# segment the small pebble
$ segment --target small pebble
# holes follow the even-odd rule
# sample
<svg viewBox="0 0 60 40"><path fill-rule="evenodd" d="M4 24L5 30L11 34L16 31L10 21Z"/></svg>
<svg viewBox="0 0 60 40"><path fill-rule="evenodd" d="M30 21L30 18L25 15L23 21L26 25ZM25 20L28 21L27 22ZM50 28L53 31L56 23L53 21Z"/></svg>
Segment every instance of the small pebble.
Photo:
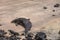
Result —
<svg viewBox="0 0 60 40"><path fill-rule="evenodd" d="M19 33L12 30L7 30L11 33L9 34L18 35L19 35Z"/></svg>
<svg viewBox="0 0 60 40"><path fill-rule="evenodd" d="M57 33L60 34L60 31Z"/></svg>
<svg viewBox="0 0 60 40"><path fill-rule="evenodd" d="M53 15L51 16L55 16L57 15Z"/></svg>
<svg viewBox="0 0 60 40"><path fill-rule="evenodd" d="M24 35L24 33L20 34L23 35Z"/></svg>
<svg viewBox="0 0 60 40"><path fill-rule="evenodd" d="M1 24L0 24L1 27L3 25Z"/></svg>
<svg viewBox="0 0 60 40"><path fill-rule="evenodd" d="M60 5L60 4L55 4L54 7L59 7Z"/></svg>
<svg viewBox="0 0 60 40"><path fill-rule="evenodd" d="M55 12L55 10L51 10L54 12Z"/></svg>
<svg viewBox="0 0 60 40"><path fill-rule="evenodd" d="M47 7L43 7L43 9L47 9Z"/></svg>

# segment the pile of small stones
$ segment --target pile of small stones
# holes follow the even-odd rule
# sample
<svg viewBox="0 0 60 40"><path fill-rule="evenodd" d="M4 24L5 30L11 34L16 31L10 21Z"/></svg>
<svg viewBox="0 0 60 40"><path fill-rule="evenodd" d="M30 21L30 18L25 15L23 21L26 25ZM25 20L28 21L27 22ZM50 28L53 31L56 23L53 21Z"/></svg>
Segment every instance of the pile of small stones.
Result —
<svg viewBox="0 0 60 40"><path fill-rule="evenodd" d="M9 32L12 34L10 36L6 36L7 32L3 31L5 30L0 30L0 40L20 40L20 37L18 37L17 33L13 31L14 32ZM12 30L11 29L11 31L12 31Z"/></svg>
<svg viewBox="0 0 60 40"><path fill-rule="evenodd" d="M3 31L5 30L0 30L0 40L20 40L22 38L18 37L21 35L19 33L12 30L8 30L10 34L10 36L6 36L7 32ZM21 40L46 40L46 34L43 32L37 32L35 36L34 37L33 39L33 33L29 33L26 37L27 38Z"/></svg>

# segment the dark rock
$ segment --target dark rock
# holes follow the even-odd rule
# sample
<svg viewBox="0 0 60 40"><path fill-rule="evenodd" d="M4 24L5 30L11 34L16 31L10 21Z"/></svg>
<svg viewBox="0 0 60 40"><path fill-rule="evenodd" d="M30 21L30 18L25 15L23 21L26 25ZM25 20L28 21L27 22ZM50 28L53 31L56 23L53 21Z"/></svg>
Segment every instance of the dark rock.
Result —
<svg viewBox="0 0 60 40"><path fill-rule="evenodd" d="M8 40L8 39L4 37L0 37L0 40Z"/></svg>
<svg viewBox="0 0 60 40"><path fill-rule="evenodd" d="M60 31L57 33L60 34Z"/></svg>
<svg viewBox="0 0 60 40"><path fill-rule="evenodd" d="M35 37L36 40L46 40L46 34L43 32L38 32Z"/></svg>
<svg viewBox="0 0 60 40"><path fill-rule="evenodd" d="M55 12L55 10L51 10L54 12Z"/></svg>
<svg viewBox="0 0 60 40"><path fill-rule="evenodd" d="M33 40L32 37L27 37L27 40Z"/></svg>
<svg viewBox="0 0 60 40"><path fill-rule="evenodd" d="M60 38L56 39L59 40L60 40Z"/></svg>
<svg viewBox="0 0 60 40"><path fill-rule="evenodd" d="M60 4L55 4L54 7L59 7L60 5Z"/></svg>
<svg viewBox="0 0 60 40"><path fill-rule="evenodd" d="M9 37L4 34L6 34L8 33L3 30L0 30L0 40L20 40L20 37L16 36L19 34L13 31L9 30L11 33L11 34L15 34L13 35L12 35Z"/></svg>
<svg viewBox="0 0 60 40"><path fill-rule="evenodd" d="M55 16L57 15L53 15L51 16Z"/></svg>
<svg viewBox="0 0 60 40"><path fill-rule="evenodd" d="M0 24L1 27L3 25L1 24Z"/></svg>
<svg viewBox="0 0 60 40"><path fill-rule="evenodd" d="M32 33L28 33L27 37L28 36L29 37L33 37L33 34Z"/></svg>
<svg viewBox="0 0 60 40"><path fill-rule="evenodd" d="M43 9L47 9L47 7L43 7Z"/></svg>
<svg viewBox="0 0 60 40"><path fill-rule="evenodd" d="M31 33L29 33L26 38L26 40L33 40L33 34Z"/></svg>
<svg viewBox="0 0 60 40"><path fill-rule="evenodd" d="M27 39L23 39L21 40L25 40Z"/></svg>
<svg viewBox="0 0 60 40"><path fill-rule="evenodd" d="M3 30L0 30L0 37L5 35L6 34L8 33Z"/></svg>
<svg viewBox="0 0 60 40"><path fill-rule="evenodd" d="M33 40L32 37L28 36L27 38L26 36L26 40Z"/></svg>
<svg viewBox="0 0 60 40"><path fill-rule="evenodd" d="M16 36L11 36L10 35L9 40L19 40L22 39Z"/></svg>
<svg viewBox="0 0 60 40"><path fill-rule="evenodd" d="M19 37L19 33L16 32L12 30L7 30L13 35L18 35Z"/></svg>
<svg viewBox="0 0 60 40"><path fill-rule="evenodd" d="M20 34L23 35L24 35L24 33Z"/></svg>

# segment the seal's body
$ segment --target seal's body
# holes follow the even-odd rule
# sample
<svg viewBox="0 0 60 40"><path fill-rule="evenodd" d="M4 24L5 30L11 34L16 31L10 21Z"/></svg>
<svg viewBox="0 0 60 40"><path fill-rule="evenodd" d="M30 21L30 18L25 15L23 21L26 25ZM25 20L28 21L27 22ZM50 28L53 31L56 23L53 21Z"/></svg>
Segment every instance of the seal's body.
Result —
<svg viewBox="0 0 60 40"><path fill-rule="evenodd" d="M29 32L32 26L32 22L31 24L30 19L22 18L16 18L18 19L14 19L11 23L15 23L16 26L20 25L24 27L25 29L25 34L29 33L28 32L28 30Z"/></svg>

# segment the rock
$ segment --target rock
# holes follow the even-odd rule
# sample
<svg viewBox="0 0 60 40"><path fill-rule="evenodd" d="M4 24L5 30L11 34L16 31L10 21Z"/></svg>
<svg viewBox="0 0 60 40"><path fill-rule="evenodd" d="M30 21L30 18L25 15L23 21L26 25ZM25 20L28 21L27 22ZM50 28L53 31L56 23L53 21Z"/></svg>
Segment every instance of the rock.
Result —
<svg viewBox="0 0 60 40"><path fill-rule="evenodd" d="M59 7L60 5L60 3L59 5L58 3L53 6L55 7Z"/></svg>
<svg viewBox="0 0 60 40"><path fill-rule="evenodd" d="M19 37L19 33L16 32L12 30L7 30L13 35L18 35Z"/></svg>
<svg viewBox="0 0 60 40"><path fill-rule="evenodd" d="M51 16L55 16L57 15L53 15Z"/></svg>
<svg viewBox="0 0 60 40"><path fill-rule="evenodd" d="M55 12L55 10L51 10L54 12Z"/></svg>
<svg viewBox="0 0 60 40"><path fill-rule="evenodd" d="M32 33L29 33L26 38L26 40L34 40L32 39L33 37Z"/></svg>
<svg viewBox="0 0 60 40"><path fill-rule="evenodd" d="M47 7L43 7L43 9L47 9Z"/></svg>
<svg viewBox="0 0 60 40"><path fill-rule="evenodd" d="M16 36L11 36L10 35L9 40L19 40L22 39Z"/></svg>
<svg viewBox="0 0 60 40"><path fill-rule="evenodd" d="M8 33L3 30L0 30L0 36L4 36L4 35Z"/></svg>
<svg viewBox="0 0 60 40"><path fill-rule="evenodd" d="M43 32L38 32L35 37L36 40L46 40L46 34Z"/></svg>
<svg viewBox="0 0 60 40"><path fill-rule="evenodd" d="M8 40L8 39L4 37L0 37L0 40Z"/></svg>

